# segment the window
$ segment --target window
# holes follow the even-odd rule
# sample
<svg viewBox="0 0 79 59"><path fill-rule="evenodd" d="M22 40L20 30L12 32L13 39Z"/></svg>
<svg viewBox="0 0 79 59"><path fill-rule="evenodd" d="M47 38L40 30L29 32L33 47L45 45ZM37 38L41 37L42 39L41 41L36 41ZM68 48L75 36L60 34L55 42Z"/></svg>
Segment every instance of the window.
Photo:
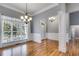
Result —
<svg viewBox="0 0 79 59"><path fill-rule="evenodd" d="M2 43L13 42L14 41L23 40L27 39L26 36L27 35L25 31L25 27L27 26L25 26L26 24L22 22L17 20L16 22L14 19L10 18L11 19L7 18L3 18L2 22L3 28L3 30L2 35L3 35L2 39ZM29 29L26 30L27 32L28 30Z"/></svg>
<svg viewBox="0 0 79 59"><path fill-rule="evenodd" d="M10 38L11 40L11 26L10 21L8 21L4 20L3 25L3 32L4 38L3 36L4 41L2 42L7 42Z"/></svg>

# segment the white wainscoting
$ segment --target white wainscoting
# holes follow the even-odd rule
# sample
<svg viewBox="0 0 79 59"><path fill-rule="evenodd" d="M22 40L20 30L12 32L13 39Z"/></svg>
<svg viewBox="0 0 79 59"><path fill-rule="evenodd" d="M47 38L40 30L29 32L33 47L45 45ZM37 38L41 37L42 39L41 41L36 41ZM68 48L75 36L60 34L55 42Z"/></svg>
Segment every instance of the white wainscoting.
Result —
<svg viewBox="0 0 79 59"><path fill-rule="evenodd" d="M42 37L41 39L41 34L39 33L31 33L31 34L30 38L34 41L40 43L41 43Z"/></svg>
<svg viewBox="0 0 79 59"><path fill-rule="evenodd" d="M59 34L59 38L61 41L60 37L61 38L67 39L64 41L69 42L70 38L71 39L68 33L63 34L59 33L58 36ZM65 35L65 36L64 37L64 35Z"/></svg>
<svg viewBox="0 0 79 59"><path fill-rule="evenodd" d="M70 33L65 34L68 36L66 36L67 38L66 42L70 42L69 41L71 38L69 34Z"/></svg>
<svg viewBox="0 0 79 59"><path fill-rule="evenodd" d="M46 37L49 39L54 40L58 40L58 33L46 33Z"/></svg>
<svg viewBox="0 0 79 59"><path fill-rule="evenodd" d="M40 34L42 33L31 33L30 38L31 39L36 42L41 43L41 40L45 38ZM46 38L47 38L51 40L58 40L58 33L46 33L45 39Z"/></svg>
<svg viewBox="0 0 79 59"><path fill-rule="evenodd" d="M48 39L51 39L51 40L59 40L59 36L61 36L59 33L47 33L46 36ZM67 32L65 37L66 38L66 42L69 42L70 39L69 34ZM62 36L64 36L62 35Z"/></svg>
<svg viewBox="0 0 79 59"><path fill-rule="evenodd" d="M45 37L42 37L41 33L31 33L30 35L30 39L31 39L36 42L39 43L41 43L41 40ZM45 39L46 38L48 38L50 40L59 40L59 36L62 36L58 34L60 33L46 33ZM70 41L69 40L69 37L68 32L65 37L66 38L66 42Z"/></svg>

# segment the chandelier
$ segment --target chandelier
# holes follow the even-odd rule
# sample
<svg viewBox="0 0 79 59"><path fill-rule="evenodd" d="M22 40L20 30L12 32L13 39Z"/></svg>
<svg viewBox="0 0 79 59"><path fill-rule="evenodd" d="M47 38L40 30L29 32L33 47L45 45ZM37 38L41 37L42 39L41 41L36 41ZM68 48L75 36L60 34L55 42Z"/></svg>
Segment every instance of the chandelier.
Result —
<svg viewBox="0 0 79 59"><path fill-rule="evenodd" d="M24 15L20 17L22 21L26 23L27 24L32 20L32 16L30 16L27 12L27 2L26 5L26 10L25 15Z"/></svg>

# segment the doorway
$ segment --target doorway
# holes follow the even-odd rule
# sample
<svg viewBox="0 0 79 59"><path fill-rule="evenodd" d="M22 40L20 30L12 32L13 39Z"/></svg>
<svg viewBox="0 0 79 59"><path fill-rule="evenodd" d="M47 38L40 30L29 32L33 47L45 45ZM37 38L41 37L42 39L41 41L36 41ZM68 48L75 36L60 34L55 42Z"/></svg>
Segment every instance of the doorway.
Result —
<svg viewBox="0 0 79 59"><path fill-rule="evenodd" d="M70 30L71 34L70 32L71 36L71 39L69 41L69 45L68 49L69 49L68 55L71 56L79 56L79 12L72 12L74 13L70 13Z"/></svg>

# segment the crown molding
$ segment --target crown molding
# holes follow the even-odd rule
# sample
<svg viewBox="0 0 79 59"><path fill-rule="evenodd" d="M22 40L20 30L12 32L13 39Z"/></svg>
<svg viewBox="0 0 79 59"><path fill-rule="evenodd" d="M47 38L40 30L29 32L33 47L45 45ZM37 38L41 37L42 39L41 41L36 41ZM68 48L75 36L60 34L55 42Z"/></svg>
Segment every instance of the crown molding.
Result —
<svg viewBox="0 0 79 59"><path fill-rule="evenodd" d="M32 16L34 16L46 11L59 5L60 4L56 3L54 4L53 4L45 8L44 8L41 10L33 14Z"/></svg>
<svg viewBox="0 0 79 59"><path fill-rule="evenodd" d="M12 10L20 13L24 14L24 12L18 9L5 4L0 4L0 5L4 7Z"/></svg>
<svg viewBox="0 0 79 59"><path fill-rule="evenodd" d="M41 11L36 12L33 14L31 15L33 16L37 15L50 9L57 6L58 4L59 3L54 3L56 4L53 4L40 10ZM0 5L4 7L12 10L20 13L24 14L24 12L18 9L5 4L0 4Z"/></svg>

